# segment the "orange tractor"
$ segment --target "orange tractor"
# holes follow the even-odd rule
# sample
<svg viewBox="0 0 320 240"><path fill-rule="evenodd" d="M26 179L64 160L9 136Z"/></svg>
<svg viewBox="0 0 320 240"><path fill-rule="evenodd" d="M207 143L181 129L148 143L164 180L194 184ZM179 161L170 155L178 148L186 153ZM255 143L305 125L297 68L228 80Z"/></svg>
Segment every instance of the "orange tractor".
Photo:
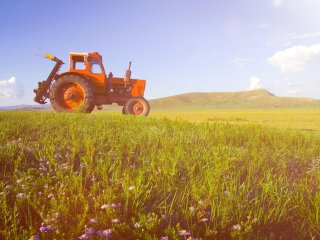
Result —
<svg viewBox="0 0 320 240"><path fill-rule="evenodd" d="M96 105L98 110L102 110L102 105L116 103L121 106L124 106L122 110L123 114L128 114L146 116L149 114L150 108L148 101L144 98L144 93L146 82L145 80L131 79L131 61L129 64L129 69L125 71L124 78L113 77L111 71L107 77L102 61L102 56L96 52L91 53L70 53L69 71L62 73L58 73L64 62L48 53L44 56L56 63L47 79L38 83L38 88L34 89L35 95L34 101L40 104L45 104L47 99L50 99L51 104L54 109L59 112L83 112L88 113L92 112Z"/></svg>

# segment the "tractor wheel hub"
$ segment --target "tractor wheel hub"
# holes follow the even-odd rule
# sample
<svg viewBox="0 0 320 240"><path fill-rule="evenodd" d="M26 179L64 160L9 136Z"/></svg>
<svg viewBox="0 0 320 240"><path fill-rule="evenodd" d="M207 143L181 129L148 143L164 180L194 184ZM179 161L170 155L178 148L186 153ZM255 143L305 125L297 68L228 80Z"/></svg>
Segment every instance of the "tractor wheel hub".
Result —
<svg viewBox="0 0 320 240"><path fill-rule="evenodd" d="M63 99L66 105L71 109L78 108L82 103L84 99L84 95L85 95L83 88L79 85L71 85L73 86L68 86L65 90L64 94L63 95Z"/></svg>

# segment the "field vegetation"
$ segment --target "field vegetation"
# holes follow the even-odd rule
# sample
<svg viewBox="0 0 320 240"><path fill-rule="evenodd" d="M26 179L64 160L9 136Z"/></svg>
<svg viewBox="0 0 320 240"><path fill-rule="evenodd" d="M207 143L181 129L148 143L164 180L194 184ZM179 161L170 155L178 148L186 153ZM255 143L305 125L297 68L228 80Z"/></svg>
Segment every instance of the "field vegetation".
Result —
<svg viewBox="0 0 320 240"><path fill-rule="evenodd" d="M106 113L80 114L59 114L51 112L1 112L0 117L0 239L123 239L316 239L320 237L320 138L318 126L312 118L313 114L303 116L307 126L297 125L295 130L287 129L285 123L277 128L260 125L258 121L234 121L238 124L227 123L229 116L222 120L217 115L206 112L206 117L197 122L163 118L160 111L148 118L139 118ZM279 110L279 119L286 119ZM316 131L301 131L305 127Z"/></svg>
<svg viewBox="0 0 320 240"><path fill-rule="evenodd" d="M200 110L198 109L179 109L179 108L174 111L157 109L151 112L152 117L160 118L160 119L165 117L170 119L185 120L196 122L218 122L236 124L257 124L279 129L301 130L305 132L319 132L320 128L320 109L217 109L213 110L205 109Z"/></svg>

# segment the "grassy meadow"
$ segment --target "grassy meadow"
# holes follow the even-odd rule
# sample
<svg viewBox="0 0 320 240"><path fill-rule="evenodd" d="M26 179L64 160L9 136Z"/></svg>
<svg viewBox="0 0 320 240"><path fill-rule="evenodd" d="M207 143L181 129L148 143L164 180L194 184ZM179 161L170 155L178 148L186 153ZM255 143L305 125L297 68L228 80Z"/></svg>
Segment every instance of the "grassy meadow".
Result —
<svg viewBox="0 0 320 240"><path fill-rule="evenodd" d="M151 112L151 117L187 120L197 122L221 122L235 124L258 124L280 129L298 129L303 131L312 132L320 130L320 109L214 109L205 109L201 110L193 109L185 110L187 109L178 109L174 111L166 109L162 110L158 110Z"/></svg>
<svg viewBox="0 0 320 240"><path fill-rule="evenodd" d="M320 239L320 140L319 127L320 111L314 110L221 110L215 111L183 111L172 113L161 111L153 112L149 118L125 116L103 112L96 112L92 114L59 114L52 112L0 112L0 239L177 239Z"/></svg>

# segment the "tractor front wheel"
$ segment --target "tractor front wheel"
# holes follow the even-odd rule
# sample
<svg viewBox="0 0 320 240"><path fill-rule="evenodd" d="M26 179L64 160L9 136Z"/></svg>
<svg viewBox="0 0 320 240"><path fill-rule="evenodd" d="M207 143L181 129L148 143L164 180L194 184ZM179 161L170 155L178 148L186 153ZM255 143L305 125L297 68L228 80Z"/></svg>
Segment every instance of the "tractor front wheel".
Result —
<svg viewBox="0 0 320 240"><path fill-rule="evenodd" d="M123 111L124 114L128 114L142 116L148 116L148 115L150 111L150 106L147 100L141 97L135 97L130 99L124 104Z"/></svg>
<svg viewBox="0 0 320 240"><path fill-rule="evenodd" d="M75 74L67 74L58 79L53 86L50 91L50 99L52 107L58 112L79 112L88 113L92 112L95 106L93 100L93 91L89 82L85 78Z"/></svg>

